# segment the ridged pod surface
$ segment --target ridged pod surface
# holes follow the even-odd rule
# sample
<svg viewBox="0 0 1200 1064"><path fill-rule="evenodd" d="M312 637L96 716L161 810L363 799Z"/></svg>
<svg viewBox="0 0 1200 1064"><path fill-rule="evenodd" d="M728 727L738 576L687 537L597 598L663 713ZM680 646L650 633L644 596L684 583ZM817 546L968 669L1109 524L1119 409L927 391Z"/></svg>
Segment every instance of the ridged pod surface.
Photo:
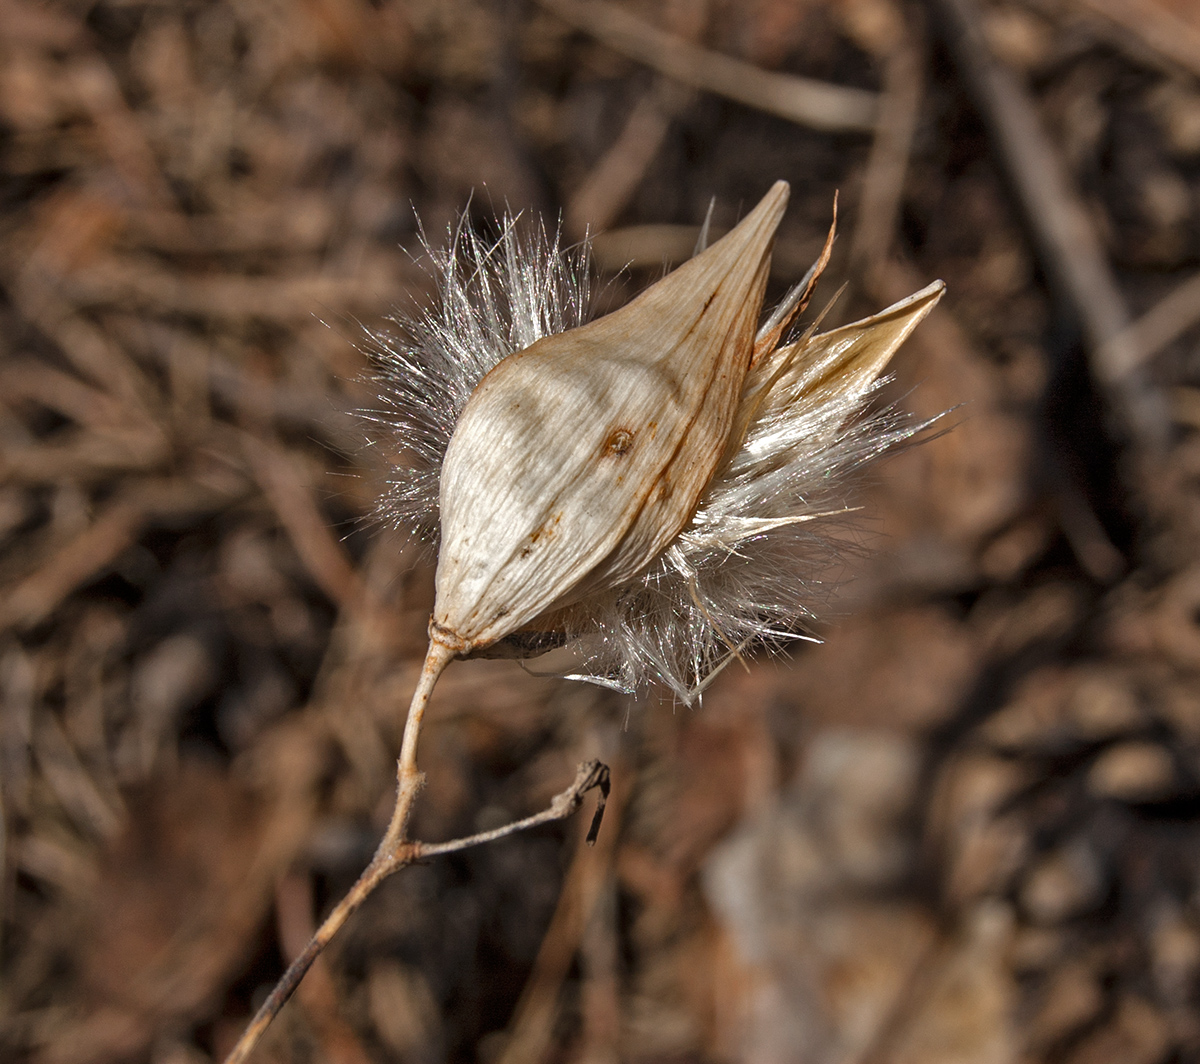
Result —
<svg viewBox="0 0 1200 1064"><path fill-rule="evenodd" d="M726 236L617 311L586 325L547 337L502 360L478 384L455 427L442 468L440 492L441 538L432 631L460 654L488 646L541 615L628 580L651 563L688 524L728 444L751 359L776 230L788 200L788 184L778 181L750 214Z"/></svg>

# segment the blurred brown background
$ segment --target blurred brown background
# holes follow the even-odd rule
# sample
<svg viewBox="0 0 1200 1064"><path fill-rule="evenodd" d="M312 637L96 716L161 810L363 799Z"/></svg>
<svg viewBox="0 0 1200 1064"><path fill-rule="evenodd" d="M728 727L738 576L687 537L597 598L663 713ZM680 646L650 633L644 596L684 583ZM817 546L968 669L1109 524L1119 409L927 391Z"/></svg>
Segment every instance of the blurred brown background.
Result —
<svg viewBox="0 0 1200 1064"><path fill-rule="evenodd" d="M356 916L283 1014L256 1059L277 1062L752 1062L756 1064L1166 1064L1200 1059L1200 357L1200 14L1187 0L153 0L0 0L0 1058L42 1064L195 1064L220 1058L321 913L363 867L390 811L399 730L423 649L432 573L416 549L369 517L382 472L352 411L373 406L361 330L428 298L415 218L437 244L462 209L484 233L506 207L591 232L607 300L620 301L690 249L709 203L726 228L779 177L794 188L771 283L779 294L816 256L838 190L843 230L819 304L847 281L833 319L864 315L942 276L950 293L896 360L895 398L926 416L956 405L947 434L884 463L864 490L850 583L826 605L825 644L725 672L696 710L530 676L508 661L454 664L437 690L423 744L418 837L443 839L540 809L587 756L611 762L616 792L596 848L576 845L588 817L400 873Z"/></svg>

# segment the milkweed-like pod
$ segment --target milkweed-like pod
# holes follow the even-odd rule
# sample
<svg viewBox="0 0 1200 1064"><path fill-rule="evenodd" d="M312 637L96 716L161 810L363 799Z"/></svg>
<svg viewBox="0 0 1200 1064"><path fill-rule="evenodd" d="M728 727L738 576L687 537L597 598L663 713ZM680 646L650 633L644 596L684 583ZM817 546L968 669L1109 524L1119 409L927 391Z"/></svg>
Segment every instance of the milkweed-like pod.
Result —
<svg viewBox="0 0 1200 1064"><path fill-rule="evenodd" d="M828 332L794 328L833 252L833 227L814 266L769 315L761 312L773 236L786 202L787 186L779 182L739 227L619 311L588 322L586 246L565 251L538 229L523 239L510 217L493 244L460 226L447 252L430 251L438 268L441 302L419 316L398 321L406 340L377 337L384 409L375 415L407 449L407 461L393 465L380 513L439 546L438 590L431 633L447 653L528 658L570 642L575 650L551 666L562 674L627 691L658 681L688 704L744 646L782 646L807 635L836 578L838 544L827 531L846 522L857 469L908 441L930 423L870 401L893 354L943 295L939 281L878 314Z"/></svg>
<svg viewBox="0 0 1200 1064"><path fill-rule="evenodd" d="M549 336L499 362L479 383L458 421L443 464L440 494L441 531L434 624L438 636L464 653L487 646L543 614L630 579L651 562L692 519L701 496L726 448L753 351L775 233L788 199L788 184L779 181L745 219L722 239L619 310L579 328Z"/></svg>

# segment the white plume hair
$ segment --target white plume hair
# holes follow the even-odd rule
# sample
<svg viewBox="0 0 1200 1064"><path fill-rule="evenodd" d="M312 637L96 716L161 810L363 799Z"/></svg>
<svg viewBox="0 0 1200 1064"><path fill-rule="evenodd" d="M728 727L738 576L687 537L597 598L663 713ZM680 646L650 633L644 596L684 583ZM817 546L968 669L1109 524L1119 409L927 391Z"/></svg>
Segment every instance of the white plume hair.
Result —
<svg viewBox="0 0 1200 1064"><path fill-rule="evenodd" d="M750 646L779 647L810 636L815 608L826 602L844 545L827 534L849 514L847 495L861 466L907 442L931 424L892 408L871 409L881 367L900 340L869 370L847 366L855 330L925 300L931 307L941 293L940 282L872 319L823 334L805 333L795 341L765 353L747 375L742 404L748 415L702 497L694 518L647 570L630 582L589 598L565 611L559 622L578 649L576 669L564 674L631 693L654 680L665 685L690 705L722 668ZM588 244L563 249L560 236L538 225L522 231L518 217L505 216L494 239L481 237L463 219L450 231L447 249L435 251L421 233L438 290L434 304L411 317L392 317L395 330L369 332L366 347L377 369L374 381L382 406L365 414L403 447L405 464L392 465L377 514L390 524L413 531L431 547L437 544L439 470L457 420L476 385L499 361L544 337L585 323L592 312ZM899 329L906 337L928 307ZM782 316L777 310L760 332L760 339Z"/></svg>

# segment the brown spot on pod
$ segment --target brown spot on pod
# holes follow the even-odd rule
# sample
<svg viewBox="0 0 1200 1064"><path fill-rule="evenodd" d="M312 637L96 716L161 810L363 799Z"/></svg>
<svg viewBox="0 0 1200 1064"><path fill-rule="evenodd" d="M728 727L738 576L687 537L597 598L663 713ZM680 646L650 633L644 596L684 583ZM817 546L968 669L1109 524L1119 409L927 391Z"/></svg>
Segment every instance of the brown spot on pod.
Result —
<svg viewBox="0 0 1200 1064"><path fill-rule="evenodd" d="M632 449L634 441L634 434L626 429L617 429L607 439L604 450L605 454L621 456L626 454Z"/></svg>

